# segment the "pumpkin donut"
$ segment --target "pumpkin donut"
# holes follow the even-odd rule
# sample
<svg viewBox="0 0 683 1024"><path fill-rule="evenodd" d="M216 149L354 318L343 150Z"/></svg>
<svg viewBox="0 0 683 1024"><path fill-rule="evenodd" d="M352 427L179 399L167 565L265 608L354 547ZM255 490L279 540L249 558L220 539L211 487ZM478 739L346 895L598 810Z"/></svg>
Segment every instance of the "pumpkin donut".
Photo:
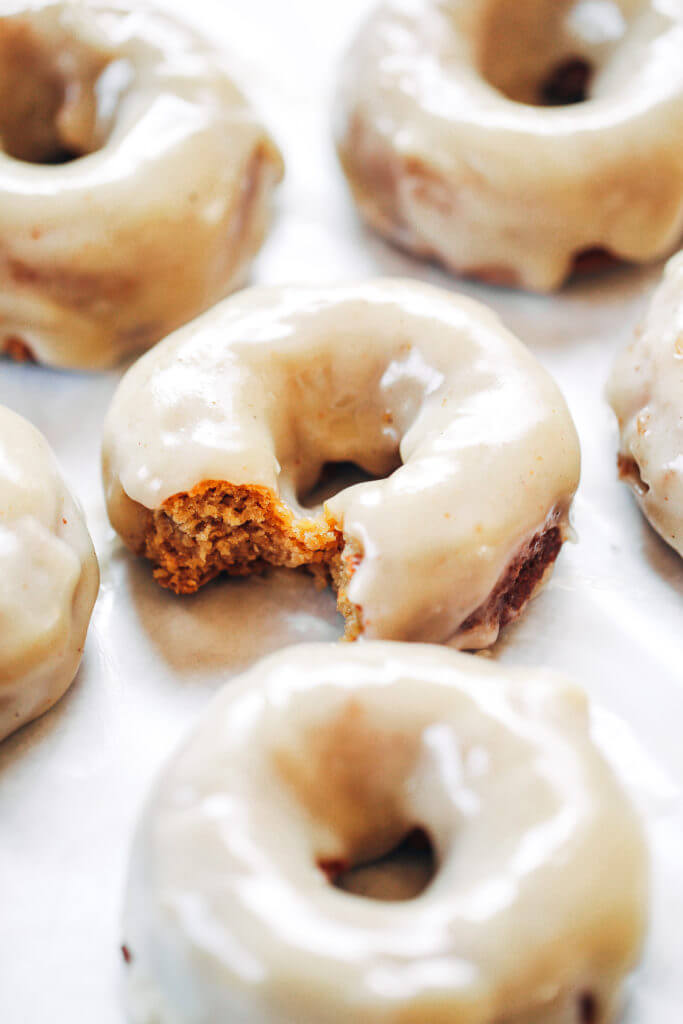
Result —
<svg viewBox="0 0 683 1024"><path fill-rule="evenodd" d="M548 576L565 537L571 501L579 480L579 449L574 425L557 386L529 352L488 309L468 299L413 281L383 279L342 287L253 289L237 294L163 342L127 371L104 422L104 478L110 521L129 547L152 561L156 580L178 593L191 593L219 574L248 575L269 565L310 568L330 574L347 624L347 637L447 641L472 649L493 644L501 626L515 619ZM303 501L327 464L351 461L376 478L342 490L320 507L306 508Z"/></svg>
<svg viewBox="0 0 683 1024"><path fill-rule="evenodd" d="M227 75L216 52L189 29L156 10L105 0L84 3L26 0L0 16L0 352L61 367L101 369L155 342L241 285L266 230L271 191L283 172L280 155Z"/></svg>
<svg viewBox="0 0 683 1024"><path fill-rule="evenodd" d="M54 457L44 437L24 419L0 405L0 740L49 709L70 687L81 660L86 633L99 585L98 565L81 510L66 489Z"/></svg>
<svg viewBox="0 0 683 1024"><path fill-rule="evenodd" d="M133 1024L205 1024L255 1020L262 1024L348 1024L612 1024L620 1007L621 984L640 954L646 915L649 866L641 827L626 796L591 740L587 699L575 686L547 672L514 669L429 645L371 643L360 646L322 644L291 648L265 660L222 690L164 771L144 812L131 860L123 933L129 1003ZM411 899L382 901L339 889L338 873L380 859L419 828L433 846L435 869L427 887Z"/></svg>
<svg viewBox="0 0 683 1024"><path fill-rule="evenodd" d="M674 250L683 231L683 5L649 0L616 0L608 4L579 3L574 0L389 0L363 26L350 49L343 68L336 131L339 154L360 211L368 223L397 244L420 256L437 259L456 273L545 292L559 287L575 268L590 270L608 260L651 261Z"/></svg>

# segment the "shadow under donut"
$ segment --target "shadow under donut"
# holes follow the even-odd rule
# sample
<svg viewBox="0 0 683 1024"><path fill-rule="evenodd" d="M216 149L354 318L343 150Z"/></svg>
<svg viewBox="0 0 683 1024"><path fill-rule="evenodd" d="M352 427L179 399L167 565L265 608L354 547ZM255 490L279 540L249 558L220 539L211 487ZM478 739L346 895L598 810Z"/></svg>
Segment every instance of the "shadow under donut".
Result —
<svg viewBox="0 0 683 1024"><path fill-rule="evenodd" d="M651 292L660 280L665 260L642 266L617 261L600 266L602 257L599 252L586 254L583 271L576 275L558 292L551 295L515 290L502 284L465 276L454 276L435 260L422 260L389 239L380 237L365 225L359 227L369 266L368 272L379 276L410 277L435 285L456 294L464 294L492 308L512 331L534 351L562 348L585 340L586 325L581 313L590 310L593 334L612 327L616 310L628 328L634 327L645 310Z"/></svg>
<svg viewBox="0 0 683 1024"><path fill-rule="evenodd" d="M214 670L241 671L254 661L283 647L306 641L336 640L343 635L343 622L336 609L334 594L330 589L317 589L314 579L304 571L270 570L262 575L245 578L220 578L206 585L194 595L178 596L158 586L147 563L126 555L127 586L141 625L160 656L176 672L184 676L206 673Z"/></svg>

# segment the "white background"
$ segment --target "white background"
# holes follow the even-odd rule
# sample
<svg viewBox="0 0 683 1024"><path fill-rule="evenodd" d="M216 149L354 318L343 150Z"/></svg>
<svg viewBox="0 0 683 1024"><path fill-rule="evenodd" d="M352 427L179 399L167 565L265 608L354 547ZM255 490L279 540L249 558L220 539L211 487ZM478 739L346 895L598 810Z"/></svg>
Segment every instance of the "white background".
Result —
<svg viewBox="0 0 683 1024"><path fill-rule="evenodd" d="M616 430L602 391L615 352L629 338L662 269L624 270L565 290L559 297L540 298L458 283L397 253L359 227L334 156L330 135L331 99L339 54L370 0L166 0L227 48L237 77L262 113L284 152L287 168L273 231L254 269L254 281L269 283L351 280L374 274L408 274L460 289L491 304L559 379L579 428L584 454L583 481L574 511L579 544L565 546L552 582L517 627L510 629L492 656L510 662L553 665L580 680L596 700L595 732L628 782L647 820L653 853L653 916L645 960L634 981L627 1024L680 1024L683 999L683 814L680 787L683 777L683 562L650 531L615 472ZM78 375L1 363L0 401L26 415L47 435L86 511L100 559L103 580L82 668L70 693L51 713L0 745L0 1024L123 1024L119 1000L120 901L131 829L154 771L218 686L263 653L299 640L331 640L342 632L331 593L318 594L305 574L211 585L195 598L181 600L155 587L148 568L123 551L107 525L99 478L100 423L120 374Z"/></svg>

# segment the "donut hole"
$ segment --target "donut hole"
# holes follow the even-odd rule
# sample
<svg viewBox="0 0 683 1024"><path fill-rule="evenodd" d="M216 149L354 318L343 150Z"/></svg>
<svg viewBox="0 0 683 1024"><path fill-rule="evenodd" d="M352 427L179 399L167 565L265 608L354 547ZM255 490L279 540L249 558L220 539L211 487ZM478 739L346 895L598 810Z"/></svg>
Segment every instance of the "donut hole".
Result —
<svg viewBox="0 0 683 1024"><path fill-rule="evenodd" d="M581 103L592 98L593 89L599 74L610 64L628 30L630 21L642 4L637 0L498 0L487 7L483 18L479 43L478 67L485 80L509 99L525 105L558 107Z"/></svg>
<svg viewBox="0 0 683 1024"><path fill-rule="evenodd" d="M349 487L359 484L387 478L400 464L400 458L391 466L385 474L373 474L355 462L346 460L338 461L329 461L324 463L313 485L306 488L297 494L297 500L300 506L305 509L317 509L339 492Z"/></svg>
<svg viewBox="0 0 683 1024"><path fill-rule="evenodd" d="M594 994L590 992L583 992L578 999L578 1018L579 1024L597 1024L599 1017L599 1012L597 1000Z"/></svg>
<svg viewBox="0 0 683 1024"><path fill-rule="evenodd" d="M288 746L274 752L274 769L307 821L306 831L312 838L313 863L332 886L351 895L387 901L412 899L425 890L437 873L437 858L428 830L415 822L403 799L412 786L423 752L421 728L406 729L404 720L394 726L389 710L350 698L329 715L295 732Z"/></svg>
<svg viewBox="0 0 683 1024"><path fill-rule="evenodd" d="M643 497L648 494L650 488L646 481L643 479L637 462L631 457L619 453L617 462L619 478L630 485L639 496Z"/></svg>
<svg viewBox="0 0 683 1024"><path fill-rule="evenodd" d="M561 106L584 102L588 97L589 86L593 71L590 62L580 57L567 57L558 64L540 84L539 89L543 105L552 106Z"/></svg>
<svg viewBox="0 0 683 1024"><path fill-rule="evenodd" d="M322 514L324 502L351 486L386 479L402 465L399 441L418 413L425 396L424 368L419 351L408 345L389 364L379 355L375 356L369 342L364 372L351 376L327 360L317 360L308 365L292 367L288 357L283 370L288 383L286 393L280 397L288 419L295 424L295 430L285 432L283 444L277 445L276 456L281 467L280 484L284 499L294 507Z"/></svg>
<svg viewBox="0 0 683 1024"><path fill-rule="evenodd" d="M122 68L122 62L112 62L107 54L76 39L65 39L28 20L16 16L0 18L0 147L5 154L17 160L40 165L61 165L97 151L104 145L116 104L111 86L114 79L122 80L122 70L128 78L130 70Z"/></svg>
<svg viewBox="0 0 683 1024"><path fill-rule="evenodd" d="M573 276L582 278L597 275L610 270L624 262L608 249L601 247L589 247L576 253L574 257L572 271Z"/></svg>
<svg viewBox="0 0 683 1024"><path fill-rule="evenodd" d="M423 828L414 828L409 831L396 845L382 857L349 867L341 861L334 864L321 862L317 865L326 875L334 887L353 896L388 902L406 901L416 898L427 889L436 874L437 866L435 851L429 835Z"/></svg>

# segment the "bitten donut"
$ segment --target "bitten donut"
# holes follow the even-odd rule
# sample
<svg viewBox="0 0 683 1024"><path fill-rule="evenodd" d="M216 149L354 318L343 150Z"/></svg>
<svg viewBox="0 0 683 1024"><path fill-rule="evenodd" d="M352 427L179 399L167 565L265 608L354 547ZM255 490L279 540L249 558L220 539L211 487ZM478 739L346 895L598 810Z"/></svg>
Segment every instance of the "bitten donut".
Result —
<svg viewBox="0 0 683 1024"><path fill-rule="evenodd" d="M645 516L664 539L683 557L683 250L668 265L664 280L656 294L643 326L632 343L618 358L609 386L609 397L620 426L621 440L618 462L620 475L631 487Z"/></svg>
<svg viewBox="0 0 683 1024"><path fill-rule="evenodd" d="M347 637L445 641L476 649L494 643L500 627L515 618L549 574L567 531L569 507L579 479L579 451L575 428L559 390L539 364L488 309L470 300L414 281L381 279L353 286L247 290L233 297L147 353L126 375L107 414L104 441L104 476L110 520L129 547L153 561L157 581L179 593L190 593L222 572L243 576L270 565L329 571L347 624ZM376 479L343 489L320 508L302 505L326 465L350 460Z"/></svg>
<svg viewBox="0 0 683 1024"><path fill-rule="evenodd" d="M10 5L0 19L0 352L61 367L96 369L110 366L130 352L144 348L203 311L243 282L249 262L261 243L268 220L269 197L282 172L281 156L226 74L218 55L190 30L154 9L104 0L84 3L25 0Z"/></svg>
<svg viewBox="0 0 683 1024"><path fill-rule="evenodd" d="M49 709L68 690L80 663L88 624L99 586L99 572L93 548L81 511L66 489L54 457L43 436L25 420L0 405L0 740Z"/></svg>
<svg viewBox="0 0 683 1024"><path fill-rule="evenodd" d="M638 958L646 915L649 866L642 832L632 807L591 739L586 699L578 688L547 672L515 670L434 646L375 643L360 647L317 645L292 648L271 657L223 689L164 772L143 815L132 856L123 932L130 1007L134 1024L210 1024L253 1020L263 1024L348 1024L606 1024L615 1020L622 980ZM351 894L331 884L337 871L382 857L417 828L426 833L435 853L435 872L428 886L412 900L384 902Z"/></svg>
<svg viewBox="0 0 683 1024"><path fill-rule="evenodd" d="M337 140L340 157L360 211L369 224L400 246L420 256L437 259L455 272L543 292L560 286L574 268L612 259L640 262L658 258L675 248L683 233L683 7L680 0L608 0L598 3L569 0L393 0L383 4L362 27L345 60L338 102Z"/></svg>

